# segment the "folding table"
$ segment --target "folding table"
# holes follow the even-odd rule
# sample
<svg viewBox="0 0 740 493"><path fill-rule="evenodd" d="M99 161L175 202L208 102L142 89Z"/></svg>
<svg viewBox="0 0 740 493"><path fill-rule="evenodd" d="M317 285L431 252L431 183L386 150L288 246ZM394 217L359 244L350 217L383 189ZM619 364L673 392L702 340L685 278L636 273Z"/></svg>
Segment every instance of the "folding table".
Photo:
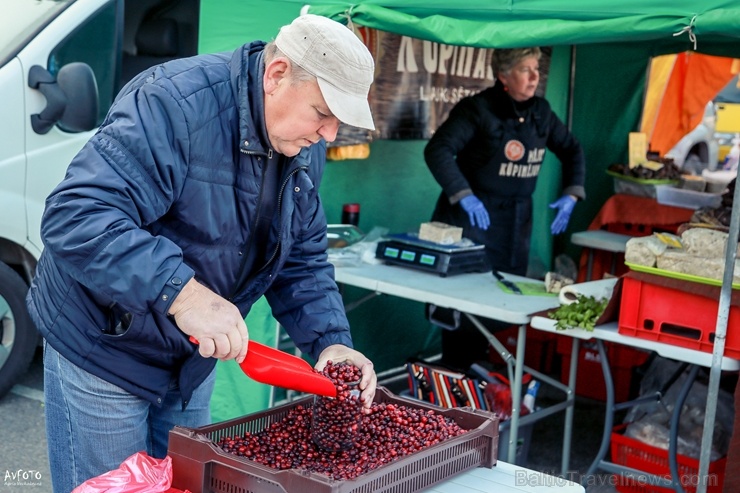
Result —
<svg viewBox="0 0 740 493"><path fill-rule="evenodd" d="M402 267L379 264L364 264L350 267L336 267L336 281L341 284L351 285L373 292L355 303L361 303L374 296L389 295L457 310L466 315L494 347L506 362L512 384L512 402L520 404L522 396L522 379L524 370L525 340L526 325L530 322L532 314L560 306L556 296L524 295L504 292L491 273L473 273L442 277L435 274ZM559 381L530 368L525 369L536 378L563 391L567 397L563 401L520 418L518 405L513 406L507 458L510 463L515 463L518 427L538 420L564 409L567 414L572 413L572 402L574 397L567 387ZM520 326L515 357L478 321L478 316ZM563 473L568 472L569 440L563 449ZM540 281L512 275L505 276L512 281L534 283ZM566 430L563 436L568 436L571 430ZM346 307L349 311L355 305Z"/></svg>
<svg viewBox="0 0 740 493"><path fill-rule="evenodd" d="M636 337L619 334L617 321L597 326L592 332L579 328L556 330L556 321L546 317L534 316L531 321L532 328L573 338L573 347L570 365L568 386L574 394L578 360L579 340L595 340L598 348L606 387L606 413L601 445L597 455L585 476L591 475L599 470L641 478L650 477L655 486L674 488L678 492L684 492L680 482L649 474L605 460L611 438L615 412L635 405L640 401L659 398L659 395L647 396L623 403L615 403L614 386L608 359L603 342L608 341L654 352L666 358L689 364L689 375L679 393L671 421L669 448L669 464L672 478L680 478L676 455L678 432L678 420L682 406L700 367L712 367L713 353L696 350ZM740 361L729 357L722 357L720 370L733 371L740 371ZM580 283L583 294L589 294L589 285L595 285L604 281ZM566 414L566 420L572 420L572 414ZM566 425L566 429L570 430L572 426Z"/></svg>

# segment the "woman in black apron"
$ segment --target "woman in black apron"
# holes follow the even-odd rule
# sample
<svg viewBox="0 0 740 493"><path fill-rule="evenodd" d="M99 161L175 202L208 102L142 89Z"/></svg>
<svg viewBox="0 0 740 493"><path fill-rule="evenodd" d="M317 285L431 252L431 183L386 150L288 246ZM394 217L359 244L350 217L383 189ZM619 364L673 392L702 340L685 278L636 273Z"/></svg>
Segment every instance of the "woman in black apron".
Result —
<svg viewBox="0 0 740 493"><path fill-rule="evenodd" d="M496 81L493 87L460 101L451 111L449 117L437 130L425 148L424 154L427 165L442 189L431 220L462 227L464 237L484 245L487 257L493 269L513 274L526 275L532 227L532 198L546 149L554 153L562 164L563 196L549 206L558 211L551 227L552 234L561 234L565 229L575 203L585 198L585 161L580 143L552 111L548 102L535 94L539 81L540 48L493 50L492 66ZM454 331L443 330L443 361L455 367L466 368L474 361L487 358L486 349L488 345L481 334L469 323ZM493 331L507 325L489 321L486 325Z"/></svg>

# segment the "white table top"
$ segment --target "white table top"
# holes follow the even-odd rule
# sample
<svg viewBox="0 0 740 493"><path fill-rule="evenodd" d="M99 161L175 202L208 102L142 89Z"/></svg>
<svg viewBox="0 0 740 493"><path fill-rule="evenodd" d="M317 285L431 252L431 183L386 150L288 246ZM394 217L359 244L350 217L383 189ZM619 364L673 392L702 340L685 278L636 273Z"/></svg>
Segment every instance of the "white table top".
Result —
<svg viewBox="0 0 740 493"><path fill-rule="evenodd" d="M556 321L545 317L534 316L529 324L536 329L584 340L599 339L638 348L657 352L662 357L707 367L711 367L713 357L712 353L687 348L627 335L619 334L617 322L612 322L595 327L593 331L577 328L562 330L556 330L555 325ZM721 370L735 371L740 369L740 361L727 357L722 357Z"/></svg>
<svg viewBox="0 0 740 493"><path fill-rule="evenodd" d="M496 465L491 469L480 467L468 471L430 488L424 491L431 493L566 493L585 493L584 487L573 482L557 477L548 475L504 462L498 461Z"/></svg>
<svg viewBox="0 0 740 493"><path fill-rule="evenodd" d="M443 308L451 308L470 314L513 324L525 324L530 322L531 314L559 306L558 296L524 295L503 292L491 272L461 274L445 277L436 274L403 267L380 264L363 264L356 267L336 267L336 282L354 286L385 294L436 305ZM540 281L518 276L502 273L508 280L532 283Z"/></svg>
<svg viewBox="0 0 740 493"><path fill-rule="evenodd" d="M625 252L626 248L626 242L631 238L631 236L600 230L590 230L586 231L571 234L571 243L581 246L612 252Z"/></svg>
<svg viewBox="0 0 740 493"><path fill-rule="evenodd" d="M618 333L618 322L612 322L595 327L593 331L577 328L562 330L555 329L556 321L546 317L534 316L529 324L536 329L584 340L598 339L656 352L662 357L707 367L712 367L712 353ZM614 278L575 284L567 287L574 292L599 298L606 295L605 288L612 287L618 280ZM740 369L740 361L727 357L722 357L721 370L734 371Z"/></svg>

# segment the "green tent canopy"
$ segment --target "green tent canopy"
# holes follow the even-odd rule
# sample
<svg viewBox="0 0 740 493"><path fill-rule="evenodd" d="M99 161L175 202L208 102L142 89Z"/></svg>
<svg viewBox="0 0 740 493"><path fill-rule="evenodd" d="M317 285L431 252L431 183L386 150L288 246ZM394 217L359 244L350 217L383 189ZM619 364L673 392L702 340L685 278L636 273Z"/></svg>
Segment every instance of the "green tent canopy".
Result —
<svg viewBox="0 0 740 493"><path fill-rule="evenodd" d="M699 51L719 53L737 52L736 44L740 35L740 3L731 0L709 1L677 1L663 0L648 2L633 0L606 3L600 0L583 0L578 2L558 0L536 0L502 1L476 0L461 2L459 6L447 1L427 1L422 3L414 0L370 1L361 2L318 1L309 5L308 12L326 16L339 20L348 18L360 25L422 39L448 44L495 48L506 48L539 45L557 46L578 44L640 42L650 41L653 47L681 51L692 48L695 35Z"/></svg>

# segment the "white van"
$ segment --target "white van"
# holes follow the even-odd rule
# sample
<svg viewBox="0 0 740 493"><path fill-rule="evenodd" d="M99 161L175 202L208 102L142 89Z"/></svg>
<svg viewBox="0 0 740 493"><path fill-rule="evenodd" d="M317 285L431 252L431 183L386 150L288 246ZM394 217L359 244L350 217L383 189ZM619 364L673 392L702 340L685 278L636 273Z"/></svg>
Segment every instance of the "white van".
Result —
<svg viewBox="0 0 740 493"><path fill-rule="evenodd" d="M38 345L38 335L26 311L25 296L39 256L43 247L39 230L45 199L56 184L60 182L70 161L99 125L118 91L127 80L142 70L172 58L194 55L197 51L199 0L3 0L0 21L0 398L8 391L26 371Z"/></svg>

